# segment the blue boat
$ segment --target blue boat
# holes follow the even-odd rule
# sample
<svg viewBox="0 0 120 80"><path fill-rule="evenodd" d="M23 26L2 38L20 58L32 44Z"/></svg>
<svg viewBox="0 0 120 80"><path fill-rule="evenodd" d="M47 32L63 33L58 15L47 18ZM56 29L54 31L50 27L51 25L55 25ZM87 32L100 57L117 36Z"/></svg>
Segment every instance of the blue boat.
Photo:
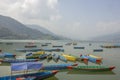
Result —
<svg viewBox="0 0 120 80"><path fill-rule="evenodd" d="M4 53L0 53L0 58L15 58L17 56L11 53L5 52Z"/></svg>
<svg viewBox="0 0 120 80"><path fill-rule="evenodd" d="M80 55L80 58L86 59L86 61L89 61L93 63L99 64L103 63L101 61L101 59L99 59L92 57L88 55Z"/></svg>
<svg viewBox="0 0 120 80"><path fill-rule="evenodd" d="M46 59L48 55L49 54L41 54L39 57L39 59Z"/></svg>
<svg viewBox="0 0 120 80"><path fill-rule="evenodd" d="M84 55L80 55L80 57L81 61L82 61L86 64L88 64L88 56Z"/></svg>
<svg viewBox="0 0 120 80"><path fill-rule="evenodd" d="M94 49L93 52L103 52L103 49Z"/></svg>
<svg viewBox="0 0 120 80"><path fill-rule="evenodd" d="M7 63L15 63L28 62L35 62L39 60L37 59L4 59L0 62Z"/></svg>
<svg viewBox="0 0 120 80"><path fill-rule="evenodd" d="M60 55L59 58L60 60L67 63L67 60L64 56Z"/></svg>
<svg viewBox="0 0 120 80"><path fill-rule="evenodd" d="M53 61L58 62L60 55L57 54L53 54L52 57Z"/></svg>
<svg viewBox="0 0 120 80"><path fill-rule="evenodd" d="M7 76L0 77L0 80L42 80L50 77L55 75L58 71L56 70L53 71L39 72L32 73L22 74L15 75ZM42 67L42 63L34 62L35 63L31 63L27 62L29 63L12 63L11 66L11 70L14 71L22 71L27 70L25 71L32 70L40 70Z"/></svg>
<svg viewBox="0 0 120 80"><path fill-rule="evenodd" d="M16 51L21 52L34 52L41 51L43 49L37 48L26 48L28 49L25 48L23 49L16 49Z"/></svg>
<svg viewBox="0 0 120 80"><path fill-rule="evenodd" d="M48 54L47 57L47 62L50 62L52 59L52 54Z"/></svg>
<svg viewBox="0 0 120 80"><path fill-rule="evenodd" d="M58 64L54 65L49 65L43 66L43 68L41 69L48 70L60 70L65 69L69 69L69 66L77 66L79 64Z"/></svg>
<svg viewBox="0 0 120 80"><path fill-rule="evenodd" d="M74 49L85 49L85 47L81 47L78 46L74 47Z"/></svg>

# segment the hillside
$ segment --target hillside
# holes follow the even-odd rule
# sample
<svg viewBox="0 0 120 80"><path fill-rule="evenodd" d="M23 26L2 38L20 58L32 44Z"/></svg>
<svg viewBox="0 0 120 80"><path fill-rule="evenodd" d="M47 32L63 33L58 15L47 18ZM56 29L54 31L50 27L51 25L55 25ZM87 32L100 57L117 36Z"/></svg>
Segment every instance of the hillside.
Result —
<svg viewBox="0 0 120 80"><path fill-rule="evenodd" d="M50 34L46 34L42 32L41 32L38 30L26 27L25 25L12 18L5 16L0 15L0 39L54 39L52 40L57 39L61 39L58 37L54 36Z"/></svg>
<svg viewBox="0 0 120 80"><path fill-rule="evenodd" d="M115 33L102 36L95 37L91 40L102 41L120 41L120 32L117 32Z"/></svg>

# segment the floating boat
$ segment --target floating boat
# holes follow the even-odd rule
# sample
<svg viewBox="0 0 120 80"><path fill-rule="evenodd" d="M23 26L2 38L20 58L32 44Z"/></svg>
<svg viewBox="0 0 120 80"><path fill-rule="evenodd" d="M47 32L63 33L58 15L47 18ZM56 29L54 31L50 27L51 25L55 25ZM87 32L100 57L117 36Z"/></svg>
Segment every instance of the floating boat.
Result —
<svg viewBox="0 0 120 80"><path fill-rule="evenodd" d="M77 66L75 67L71 67L71 69L84 71L94 71L98 72L103 71L110 71L114 69L116 67L114 66L109 67L103 66ZM69 66L69 68L70 68L70 67Z"/></svg>
<svg viewBox="0 0 120 80"><path fill-rule="evenodd" d="M59 71L55 70L53 71L40 72L30 73L23 74L13 75L11 73L11 76L6 76L0 77L0 80L42 80L53 76ZM42 67L42 63L35 62L33 63L18 63L20 64L16 63L13 64L12 62L11 66L12 64L11 69L13 71L23 71L27 70L25 71L31 70L35 70L33 69L38 70L40 70Z"/></svg>
<svg viewBox="0 0 120 80"><path fill-rule="evenodd" d="M39 60L37 59L4 59L0 61L0 62L5 63L15 63L28 62L35 62Z"/></svg>
<svg viewBox="0 0 120 80"><path fill-rule="evenodd" d="M45 46L49 46L47 44L43 44L40 46L44 47Z"/></svg>
<svg viewBox="0 0 120 80"><path fill-rule="evenodd" d="M59 58L60 60L67 63L67 60L64 56L60 55Z"/></svg>
<svg viewBox="0 0 120 80"><path fill-rule="evenodd" d="M35 54L35 56L43 54L45 54L45 51L39 51L32 53L34 57Z"/></svg>
<svg viewBox="0 0 120 80"><path fill-rule="evenodd" d="M14 54L6 52L2 52L4 53L0 53L0 58L15 58L17 56Z"/></svg>
<svg viewBox="0 0 120 80"><path fill-rule="evenodd" d="M88 64L88 57L85 55L80 55L81 60L86 64Z"/></svg>
<svg viewBox="0 0 120 80"><path fill-rule="evenodd" d="M43 49L35 48L26 48L28 49L24 48L26 49L16 49L16 51L23 52L34 52L41 51Z"/></svg>
<svg viewBox="0 0 120 80"><path fill-rule="evenodd" d="M105 48L120 48L120 45L103 45L100 47Z"/></svg>
<svg viewBox="0 0 120 80"><path fill-rule="evenodd" d="M74 49L84 49L86 47L74 47Z"/></svg>
<svg viewBox="0 0 120 80"><path fill-rule="evenodd" d="M58 64L54 65L49 65L43 66L43 68L41 69L48 70L60 70L65 69L69 69L69 66L77 66L79 64Z"/></svg>
<svg viewBox="0 0 120 80"><path fill-rule="evenodd" d="M93 57L93 55L81 55L80 57L84 59L84 58L89 61L93 63L100 64L102 63L102 59L101 58Z"/></svg>
<svg viewBox="0 0 120 80"><path fill-rule="evenodd" d="M50 50L54 51L59 52L64 52L64 49L60 48L53 48Z"/></svg>
<svg viewBox="0 0 120 80"><path fill-rule="evenodd" d="M52 59L52 54L48 54L47 57L47 62L50 62Z"/></svg>
<svg viewBox="0 0 120 80"><path fill-rule="evenodd" d="M28 48L36 48L38 46L36 45L26 45L23 47Z"/></svg>
<svg viewBox="0 0 120 80"><path fill-rule="evenodd" d="M76 58L73 56L65 54L60 54L63 56L69 61L76 62Z"/></svg>
<svg viewBox="0 0 120 80"><path fill-rule="evenodd" d="M39 57L39 59L46 59L48 55L49 54L41 54Z"/></svg>
<svg viewBox="0 0 120 80"><path fill-rule="evenodd" d="M102 59L100 60L104 59L102 57L89 54L87 55L89 56L97 59Z"/></svg>
<svg viewBox="0 0 120 80"><path fill-rule="evenodd" d="M93 52L103 52L103 49L94 49Z"/></svg>
<svg viewBox="0 0 120 80"><path fill-rule="evenodd" d="M52 58L55 62L58 62L60 55L56 54L54 54L53 53Z"/></svg>
<svg viewBox="0 0 120 80"><path fill-rule="evenodd" d="M51 47L64 47L61 45L54 45Z"/></svg>
<svg viewBox="0 0 120 80"><path fill-rule="evenodd" d="M26 56L26 59L39 59L39 56Z"/></svg>

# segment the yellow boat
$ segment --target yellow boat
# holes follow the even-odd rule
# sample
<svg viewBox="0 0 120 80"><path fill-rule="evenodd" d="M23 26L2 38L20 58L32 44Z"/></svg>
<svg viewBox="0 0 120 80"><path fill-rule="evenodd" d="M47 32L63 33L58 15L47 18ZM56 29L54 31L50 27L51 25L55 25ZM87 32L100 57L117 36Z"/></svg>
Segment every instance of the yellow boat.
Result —
<svg viewBox="0 0 120 80"><path fill-rule="evenodd" d="M40 54L45 54L45 51L39 51L34 53L33 52L33 56L42 55Z"/></svg>
<svg viewBox="0 0 120 80"><path fill-rule="evenodd" d="M102 57L89 54L88 55L88 56L98 59L102 60L103 58Z"/></svg>
<svg viewBox="0 0 120 80"><path fill-rule="evenodd" d="M76 62L77 59L73 56L65 54L60 54L63 56L69 61Z"/></svg>

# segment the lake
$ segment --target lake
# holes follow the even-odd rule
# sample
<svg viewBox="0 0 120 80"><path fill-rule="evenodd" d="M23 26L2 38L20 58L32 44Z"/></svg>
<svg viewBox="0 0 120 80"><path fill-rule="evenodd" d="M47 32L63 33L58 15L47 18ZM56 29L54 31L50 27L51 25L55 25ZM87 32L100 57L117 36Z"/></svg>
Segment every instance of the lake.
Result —
<svg viewBox="0 0 120 80"><path fill-rule="evenodd" d="M103 57L103 63L100 65L107 66L115 66L116 68L111 72L91 72L77 71L69 70L65 71L61 71L55 75L56 76L45 80L120 80L120 48L101 48L101 45L109 45L120 44L120 43L112 42L97 42L81 41L72 41L56 40L0 40L0 49L4 52L9 52L17 55L18 58L25 55L25 53L23 52L16 52L16 49L25 48L23 47L29 43L27 42L33 42L36 46L37 44L37 48L52 48L53 45L63 46L64 52L66 54L70 54L78 56L80 56L80 54L92 54L94 55ZM0 76L9 75L10 75L10 66L0 66ZM51 61L48 63L45 59L44 61L40 61L44 64L54 64L65 63L61 61L60 61L57 63L53 61ZM95 49L103 49L103 51L99 52L94 52L93 50ZM73 48L77 46L80 47L85 47L82 49L75 49ZM96 64L89 62L88 65L98 65ZM77 63L80 65L85 65L84 63L76 62ZM48 46L40 46L47 43L49 43ZM64 53L62 52L52 52L58 54ZM72 62L67 62L70 63L74 63ZM45 52L48 53L50 52ZM66 45L67 44L69 45Z"/></svg>

